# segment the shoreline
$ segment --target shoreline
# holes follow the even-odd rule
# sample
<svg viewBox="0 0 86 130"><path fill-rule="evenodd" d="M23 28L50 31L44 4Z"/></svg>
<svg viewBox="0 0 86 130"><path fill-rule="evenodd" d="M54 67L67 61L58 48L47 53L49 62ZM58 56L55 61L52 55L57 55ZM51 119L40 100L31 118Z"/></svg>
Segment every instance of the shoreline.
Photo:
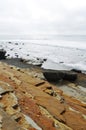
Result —
<svg viewBox="0 0 86 130"><path fill-rule="evenodd" d="M21 59L19 58L13 58L9 59L5 59L0 61L3 62L11 66L11 65L17 68L23 69L26 70L28 69L30 73L31 76L34 77L45 80L58 87L56 88L59 88L60 87L60 89L61 89L66 93L72 96L75 96L78 91L80 92L80 90L84 90L82 91L86 92L86 74L85 74L81 72L77 73L79 72L75 72L77 75L77 79L74 81L61 79L61 80L53 81L55 82L51 81L48 81L44 75L43 76L43 72L47 71L48 70L50 72L52 71L56 73L57 72L61 72L60 76L61 75L64 73L64 72L70 75L71 70L66 71L64 70L59 70L61 71L57 70L52 70L45 69L35 65L26 63L27 62L21 62ZM66 87L61 87L62 86L68 86L68 84L69 84L72 83L74 87L74 88L71 89L72 88ZM74 86L78 86L79 88L77 89L78 88ZM74 91L75 88L77 90L75 91L75 93ZM81 95L83 95L82 92ZM67 81L67 85L66 83ZM74 95L73 93L74 92Z"/></svg>
<svg viewBox="0 0 86 130"><path fill-rule="evenodd" d="M41 67L31 64L25 63L27 62L23 62L22 63L21 58L12 58L8 59L4 59L0 60L0 61L8 64L11 65L21 68L28 68L29 69L36 68L43 69Z"/></svg>
<svg viewBox="0 0 86 130"><path fill-rule="evenodd" d="M2 44L1 42L0 46L2 50L3 49L7 52L6 54L7 58L21 58L25 59L28 63L39 64L43 63L43 68L52 69L58 69L59 64L60 66L64 66L68 69L69 68L82 70L84 73L86 70L86 66L85 68L86 61L85 63L86 55L85 51L80 49L80 50L76 48L74 49L75 48L70 48L58 46L57 47L53 46L45 46L44 44L38 43L40 44L35 44L35 41L34 43L28 42L27 43L23 42L9 42ZM45 61L43 61L43 59L48 59Z"/></svg>

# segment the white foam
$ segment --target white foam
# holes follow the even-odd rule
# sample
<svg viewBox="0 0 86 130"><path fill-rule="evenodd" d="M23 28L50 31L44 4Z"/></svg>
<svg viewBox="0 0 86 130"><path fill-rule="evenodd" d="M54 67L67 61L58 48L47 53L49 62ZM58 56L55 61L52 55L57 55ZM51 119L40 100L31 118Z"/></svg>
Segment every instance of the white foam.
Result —
<svg viewBox="0 0 86 130"><path fill-rule="evenodd" d="M18 44L19 45L15 45L15 41L14 41L10 44L7 42L1 42L0 44L0 48L3 48L8 52L6 53L11 55L9 57L15 58L16 56L15 54L16 52L19 57L17 58L21 58L21 57L28 60L29 59L36 59L38 57L44 59L42 58L46 58L47 59L46 63L43 64L43 68L45 65L45 68L52 69L58 69L58 64L62 62L64 63L59 65L63 66L61 65L66 66L69 68L72 68L70 67L81 70L86 71L86 63L85 58L86 60L86 54L85 50L81 50L77 48L76 50L76 48L72 48L57 46L58 44L56 40L28 40L28 41L24 43L25 42L17 42ZM63 44L60 44L59 42L59 45L63 45ZM23 43L25 44L23 45L22 43ZM27 55L28 53L29 55L29 56ZM66 45L65 43L64 46L65 45ZM70 42L71 44L71 41ZM67 43L68 45L68 42Z"/></svg>

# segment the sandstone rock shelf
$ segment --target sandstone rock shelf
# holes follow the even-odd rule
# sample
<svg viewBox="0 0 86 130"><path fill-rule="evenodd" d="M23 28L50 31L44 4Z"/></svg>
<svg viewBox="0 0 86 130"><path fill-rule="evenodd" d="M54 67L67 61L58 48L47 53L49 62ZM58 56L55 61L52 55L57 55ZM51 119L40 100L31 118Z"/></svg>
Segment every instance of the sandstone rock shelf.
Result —
<svg viewBox="0 0 86 130"><path fill-rule="evenodd" d="M8 65L4 63L0 63L0 130L86 130L86 105L85 92L81 90L80 89L79 84L80 86L80 81L84 81L86 80L86 76L82 74L78 74L78 78L76 82L63 81L61 84L56 84L57 86L54 85L50 83L45 80L41 79L41 71L34 69L33 70L27 69L22 69L12 66ZM67 87L72 89L78 93L78 95L73 95L72 97L71 93L67 94L66 93L63 89L61 89L62 86ZM31 123L31 121L26 119L31 119L34 123ZM83 97L84 98L80 97L79 92ZM85 94L83 96L82 92L83 93ZM36 125L34 125L35 122Z"/></svg>

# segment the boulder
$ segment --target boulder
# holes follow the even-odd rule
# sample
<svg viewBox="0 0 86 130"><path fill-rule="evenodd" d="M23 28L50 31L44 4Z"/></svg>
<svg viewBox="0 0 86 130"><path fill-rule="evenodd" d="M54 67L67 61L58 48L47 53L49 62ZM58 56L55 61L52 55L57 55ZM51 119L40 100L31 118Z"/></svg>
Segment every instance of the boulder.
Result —
<svg viewBox="0 0 86 130"><path fill-rule="evenodd" d="M61 71L49 70L44 70L43 73L44 77L50 82L55 82L59 80L61 80L64 79L62 80L75 81L77 78L77 73L70 71L63 71L65 70Z"/></svg>
<svg viewBox="0 0 86 130"><path fill-rule="evenodd" d="M43 72L44 77L50 82L53 82L51 81L55 82L62 79L64 76L64 74L63 73L59 71L47 70Z"/></svg>
<svg viewBox="0 0 86 130"><path fill-rule="evenodd" d="M3 59L5 59L6 58L5 53L6 55L6 51L4 49L0 49L0 60Z"/></svg>
<svg viewBox="0 0 86 130"><path fill-rule="evenodd" d="M45 57L43 60L44 62L48 60L46 59Z"/></svg>
<svg viewBox="0 0 86 130"><path fill-rule="evenodd" d="M63 80L64 78L64 80L75 81L77 78L77 73L69 71L67 72L63 72L64 74Z"/></svg>
<svg viewBox="0 0 86 130"><path fill-rule="evenodd" d="M71 71L77 72L78 73L82 73L82 71L77 69L72 69Z"/></svg>
<svg viewBox="0 0 86 130"><path fill-rule="evenodd" d="M18 43L15 43L15 45L18 45Z"/></svg>
<svg viewBox="0 0 86 130"><path fill-rule="evenodd" d="M9 41L8 43L11 44L13 43Z"/></svg>

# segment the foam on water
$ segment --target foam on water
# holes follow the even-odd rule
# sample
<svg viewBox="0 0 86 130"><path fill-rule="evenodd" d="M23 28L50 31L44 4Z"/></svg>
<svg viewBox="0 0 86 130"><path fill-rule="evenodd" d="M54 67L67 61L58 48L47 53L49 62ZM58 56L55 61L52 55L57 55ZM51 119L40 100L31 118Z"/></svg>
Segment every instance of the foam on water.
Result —
<svg viewBox="0 0 86 130"><path fill-rule="evenodd" d="M84 40L80 41L74 40L76 41L70 40L62 40L44 39L37 39L31 40L32 39L28 40L18 41L14 40L10 43L6 41L1 41L0 44L0 49L4 48L7 52L7 54L10 54L9 58L16 58L14 57L18 56L18 58L31 59L36 59L37 57L42 58L46 58L47 60L43 65L44 68L51 69L58 69L58 64L60 64L62 66L67 66L69 68L80 69L78 70L86 71L86 45ZM18 45L15 44L17 41Z"/></svg>

